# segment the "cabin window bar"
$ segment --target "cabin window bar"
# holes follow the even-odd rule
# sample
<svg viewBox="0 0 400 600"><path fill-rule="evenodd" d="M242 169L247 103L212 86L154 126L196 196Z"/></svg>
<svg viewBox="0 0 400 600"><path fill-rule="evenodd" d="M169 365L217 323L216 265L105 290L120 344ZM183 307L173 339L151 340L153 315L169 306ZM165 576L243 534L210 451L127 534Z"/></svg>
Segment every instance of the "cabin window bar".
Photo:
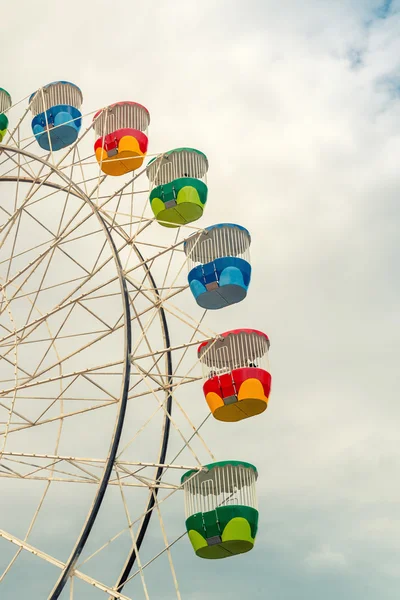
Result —
<svg viewBox="0 0 400 600"><path fill-rule="evenodd" d="M239 504L242 505L246 502L245 497L246 492L245 483L243 476L243 468L241 467L239 468L238 469L238 479L240 484L239 491Z"/></svg>
<svg viewBox="0 0 400 600"><path fill-rule="evenodd" d="M199 500L199 496L196 484L196 482L195 477L192 481L192 485L191 489L192 493L192 514L195 514L200 511Z"/></svg>
<svg viewBox="0 0 400 600"><path fill-rule="evenodd" d="M248 506L252 506L252 502L250 494L250 470L247 468L243 467L243 475L245 484L246 494L246 505Z"/></svg>
<svg viewBox="0 0 400 600"><path fill-rule="evenodd" d="M237 468L236 467L233 471L234 476L235 480L236 492L236 502L237 504L240 503L241 497L241 487L239 484L239 479L238 477L239 473L239 469Z"/></svg>
<svg viewBox="0 0 400 600"><path fill-rule="evenodd" d="M11 107L11 102L9 96L3 92L0 92L0 113L2 113L4 112Z"/></svg>
<svg viewBox="0 0 400 600"><path fill-rule="evenodd" d="M235 365L238 359L238 354L236 349L235 338L236 336L232 335L231 338L230 343L232 357L231 355L232 364Z"/></svg>
<svg viewBox="0 0 400 600"><path fill-rule="evenodd" d="M243 504L245 504L245 506L249 506L249 489L247 475L247 470L243 466L241 470L242 471L243 485Z"/></svg>
<svg viewBox="0 0 400 600"><path fill-rule="evenodd" d="M186 483L184 483L184 488L185 508L185 514L186 518L188 517L190 510L190 498L189 487L190 483L188 482Z"/></svg>
<svg viewBox="0 0 400 600"><path fill-rule="evenodd" d="M195 497L192 482L189 482L189 484L188 491L189 489L188 498L188 516L195 514Z"/></svg>
<svg viewBox="0 0 400 600"><path fill-rule="evenodd" d="M147 133L148 123L148 118L144 110L138 107L127 104L123 105L119 105L104 108L100 116L97 120L94 127L97 135L102 136L108 135L119 129L126 128L136 129L145 133ZM107 124L107 112L109 117ZM113 119L109 119L112 115Z"/></svg>
<svg viewBox="0 0 400 600"><path fill-rule="evenodd" d="M211 510L210 506L212 506L213 484L212 478L202 482L200 490L201 498L201 504L202 508L201 512L205 513Z"/></svg>
<svg viewBox="0 0 400 600"><path fill-rule="evenodd" d="M243 367L248 367L251 363L252 365L256 364L255 361L253 353L252 353L250 340L248 335L244 334L243 335L245 350L245 355L243 358Z"/></svg>
<svg viewBox="0 0 400 600"><path fill-rule="evenodd" d="M235 468L231 466L232 490L231 498L230 500L230 504L234 505L238 505L239 501L238 498L238 494L237 473L237 468Z"/></svg>
<svg viewBox="0 0 400 600"><path fill-rule="evenodd" d="M269 371L268 356L268 348L266 340L255 334L248 334L243 332L236 334L233 333L226 337L223 342L218 342L218 347L216 343L210 342L200 353L200 361L202 364L203 374L204 378L212 377L235 369L252 366Z"/></svg>
<svg viewBox="0 0 400 600"><path fill-rule="evenodd" d="M193 478L190 482L190 514L194 514L199 511L198 510L198 502L197 495L195 487L195 482Z"/></svg>
<svg viewBox="0 0 400 600"><path fill-rule="evenodd" d="M188 493L188 489L187 486L184 492L185 508L185 515L187 519L190 513L190 494Z"/></svg>
<svg viewBox="0 0 400 600"><path fill-rule="evenodd" d="M216 489L216 506L218 506L222 492L221 483L221 469L217 468L216 471L217 482Z"/></svg>
<svg viewBox="0 0 400 600"><path fill-rule="evenodd" d="M180 151L171 155L171 159L173 166L172 176L171 179L174 179L184 177L191 177L201 179L205 177L206 168L203 164L203 159L194 152L186 151ZM164 180L157 183L157 185L169 182Z"/></svg>
<svg viewBox="0 0 400 600"><path fill-rule="evenodd" d="M251 336L252 354L254 357L254 362L256 366L260 367L262 362L263 354L261 350L261 340L259 337ZM256 361L257 358L257 363Z"/></svg>
<svg viewBox="0 0 400 600"><path fill-rule="evenodd" d="M224 505L227 499L227 495L228 493L227 488L227 484L226 469L222 469L223 481L223 488L224 492L223 494L222 505Z"/></svg>
<svg viewBox="0 0 400 600"><path fill-rule="evenodd" d="M232 467L229 465L227 469L227 471L229 483L228 485L229 493L227 500L227 504L231 504L233 490L232 471Z"/></svg>
<svg viewBox="0 0 400 600"><path fill-rule="evenodd" d="M249 505L255 508L254 484L255 478L254 472L247 470L248 479L249 499Z"/></svg>
<svg viewBox="0 0 400 600"><path fill-rule="evenodd" d="M199 233L188 240L186 244L186 254L189 258L193 251L194 243L199 239L199 245L194 258L191 258L191 264L205 264L213 261L218 258L234 256L238 256L249 262L250 260L250 255L248 247L248 238L247 236L240 240L238 236L243 236L243 232L239 232L235 229L223 227L214 230L206 234Z"/></svg>
<svg viewBox="0 0 400 600"><path fill-rule="evenodd" d="M257 499L255 487L255 475L256 474L252 473L252 479L251 486L253 497L253 507L257 509Z"/></svg>
<svg viewBox="0 0 400 600"><path fill-rule="evenodd" d="M246 482L248 497L248 506L255 507L252 505L254 505L252 493L252 480L253 472L249 469L245 469L246 473Z"/></svg>
<svg viewBox="0 0 400 600"><path fill-rule="evenodd" d="M229 504L230 490L230 485L229 468L227 465L224 469L226 476L226 480L227 484L226 489L226 496L224 504L226 505Z"/></svg>
<svg viewBox="0 0 400 600"><path fill-rule="evenodd" d="M62 84L58 84L45 88L43 88L37 92L32 101L31 106L32 113L36 115L49 109L54 106L61 105L70 105L79 109L82 103L82 99L80 91L73 86Z"/></svg>

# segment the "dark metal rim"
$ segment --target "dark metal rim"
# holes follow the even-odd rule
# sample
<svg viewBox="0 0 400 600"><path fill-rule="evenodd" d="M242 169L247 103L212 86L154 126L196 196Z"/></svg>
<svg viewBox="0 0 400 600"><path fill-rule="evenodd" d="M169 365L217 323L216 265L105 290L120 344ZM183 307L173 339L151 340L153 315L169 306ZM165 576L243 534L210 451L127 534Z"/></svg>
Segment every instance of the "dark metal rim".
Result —
<svg viewBox="0 0 400 600"><path fill-rule="evenodd" d="M48 600L56 600L67 583L68 578L86 543L100 508L110 478L122 432L123 421L125 417L129 384L130 369L131 331L129 296L115 244L105 222L96 210L96 215L99 219L111 245L118 264L118 274L122 274L124 303L128 316L129 332L128 355L127 359L129 364L125 364L126 370L123 393L126 397L124 402L122 422L119 427L118 440L111 463L109 459L105 469L105 475L107 469L107 479L103 489L101 481L98 492L92 507L92 512L88 517L79 539L57 583ZM136 546L132 547L115 587L117 591L121 592L128 579L137 558L137 553L140 549L144 540L152 515L159 489L155 487L150 493L143 521L137 535ZM170 432L170 417L172 409L173 396L169 387L167 394L166 411L163 426L163 436L158 460L158 464L164 464L166 459ZM42 182L33 178L6 176L0 177L0 181L35 183L63 191L68 191L60 185L52 182ZM160 318L165 340L166 349L171 347L168 324L164 308L160 306ZM73 185L74 191L68 190L74 195L86 201L92 206L90 199L74 184L67 177L61 176L68 185ZM166 354L167 370L167 382L171 385L173 378L172 355L171 350L167 350ZM161 297L156 283L149 267L144 262L144 268L158 299ZM156 482L160 481L164 470L164 467L158 467L155 478ZM137 247L133 245L135 251L140 261L144 260L143 256ZM33 158L38 158L24 151L16 150L15 151ZM0 149L10 150L10 147L0 145ZM51 166L45 161L38 159L41 163ZM58 170L53 169L56 173L61 175ZM100 486L101 488L101 497L99 498Z"/></svg>
<svg viewBox="0 0 400 600"><path fill-rule="evenodd" d="M68 560L49 596L49 600L56 600L60 595L88 539L104 498L115 460L121 436L126 410L128 395L131 365L130 361L131 343L131 323L128 291L122 267L114 241L106 224L96 207L87 195L71 180L61 171L43 159L24 150L7 146L0 144L0 151L16 153L37 161L48 167L64 181L70 190L74 190L74 195L80 198L88 204L102 227L112 252L118 275L123 302L124 324L125 337L124 342L124 354L123 387L116 422L111 440L109 452L101 480L91 507L80 535L77 540ZM59 188L47 181L47 186ZM42 183L32 178L32 183ZM21 180L17 176L14 181Z"/></svg>
<svg viewBox="0 0 400 600"><path fill-rule="evenodd" d="M137 553L140 549L144 540L153 512L159 489L159 487L155 487L150 491L145 516L138 532L136 542L136 547L133 545L115 587L120 594L127 581L137 558ZM168 446L170 430L170 417L172 409L172 402L173 398L170 386L167 393L166 408L163 427L163 437L158 462L160 464L164 464L166 458ZM160 305L160 315L165 338L165 344L167 348L171 348L169 329L164 308ZM171 349L166 352L167 358L167 382L171 385L173 378L172 355ZM150 270L145 264L145 269L158 299L160 299L160 293ZM161 479L164 469L162 466L158 466L156 473L155 480L158 483ZM143 257L139 250L135 247L139 259L143 261ZM117 600L114 596L113 600Z"/></svg>

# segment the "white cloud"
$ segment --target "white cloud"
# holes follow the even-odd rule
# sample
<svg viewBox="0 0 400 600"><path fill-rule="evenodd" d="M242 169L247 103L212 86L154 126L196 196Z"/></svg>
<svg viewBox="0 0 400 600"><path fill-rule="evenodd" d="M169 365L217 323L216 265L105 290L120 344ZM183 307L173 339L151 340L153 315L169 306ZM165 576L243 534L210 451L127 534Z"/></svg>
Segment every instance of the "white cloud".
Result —
<svg viewBox="0 0 400 600"><path fill-rule="evenodd" d="M209 155L209 202L202 224L231 220L248 226L252 234L253 281L246 303L206 318L211 329L224 330L243 325L256 327L270 334L273 390L268 411L261 417L231 427L209 420L203 434L218 458L239 457L255 463L259 467L260 527L255 550L239 564L263 563L265 548L275 557L283 546L298 557L313 547L302 563L308 570L348 572L358 581L369 580L388 562L379 552L396 549L398 493L399 350L399 289L398 270L400 118L399 85L400 69L399 2L392 2L392 16L381 21L372 18L380 2L373 0L250 2L179 0L163 4L116 2L81 2L71 0L67 9L77 20L64 19L64 8L56 4L48 14L48 2L27 3L23 17L16 3L10 3L2 42L12 50L2 66L4 79L0 82L17 100L48 81L63 77L83 86L85 112L126 97L145 103L151 111L150 142L153 153L186 143L201 148ZM232 562L219 562L218 568L196 562L183 542L176 551L184 567L179 574L189 590L187 568L200 571L196 599L214 585L226 594ZM193 418L205 413L200 385L195 385L181 399ZM296 561L286 560L268 577L289 581ZM183 523L181 497L170 504L176 523ZM374 599L396 600L381 580ZM90 500L73 489L74 502L84 511ZM353 593L342 596L366 600L361 583ZM353 568L353 559L362 565L362 578ZM297 596L283 593L270 597L286 600ZM264 563L254 579L266 576ZM169 521L168 536L178 533ZM188 296L186 308L196 314ZM336 549L345 547L352 560ZM70 508L71 492L63 492ZM297 588L307 590L303 580Z"/></svg>
<svg viewBox="0 0 400 600"><path fill-rule="evenodd" d="M324 545L319 550L311 552L305 557L305 563L310 569L318 571L331 570L340 570L347 568L348 564L345 556L342 552L333 551L328 545Z"/></svg>

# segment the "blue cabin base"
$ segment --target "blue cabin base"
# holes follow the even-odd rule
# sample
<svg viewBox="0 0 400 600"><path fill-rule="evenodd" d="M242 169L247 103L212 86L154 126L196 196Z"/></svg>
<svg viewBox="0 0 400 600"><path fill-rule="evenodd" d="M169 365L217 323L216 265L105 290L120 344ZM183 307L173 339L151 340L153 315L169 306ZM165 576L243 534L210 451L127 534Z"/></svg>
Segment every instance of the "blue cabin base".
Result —
<svg viewBox="0 0 400 600"><path fill-rule="evenodd" d="M32 121L32 130L41 148L47 151L51 150L56 151L64 148L75 142L78 136L81 126L82 116L80 111L74 107L69 105L57 105L40 114L36 115Z"/></svg>
<svg viewBox="0 0 400 600"><path fill-rule="evenodd" d="M188 277L190 288L196 300L197 304L203 308L213 310L222 308L240 302L246 297L251 277L251 265L246 261L237 257L216 258L213 262L198 266L191 270Z"/></svg>
<svg viewBox="0 0 400 600"><path fill-rule="evenodd" d="M215 290L209 291L197 281L192 283L190 287L198 305L205 309L213 310L222 308L242 301L247 296L247 289L243 286L231 284L228 284L222 287L219 287Z"/></svg>

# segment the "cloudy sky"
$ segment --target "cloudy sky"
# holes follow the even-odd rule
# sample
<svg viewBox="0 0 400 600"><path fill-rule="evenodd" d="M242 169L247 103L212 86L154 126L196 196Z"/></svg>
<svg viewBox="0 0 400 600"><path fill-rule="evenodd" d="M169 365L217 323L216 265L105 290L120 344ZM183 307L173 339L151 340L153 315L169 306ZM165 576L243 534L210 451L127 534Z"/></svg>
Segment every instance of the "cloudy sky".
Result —
<svg viewBox="0 0 400 600"><path fill-rule="evenodd" d="M186 600L255 598L277 600L398 600L400 592L400 554L399 409L397 402L399 383L399 264L400 50L400 1L354 0L282 0L276 3L269 0L171 0L167 2L90 1L57 3L18 1L7 4L1 40L3 51L1 84L17 101L49 81L60 79L76 82L84 92L84 113L121 99L133 99L149 107L151 115L150 152L186 145L201 149L209 156L209 198L204 225L226 221L241 223L251 231L254 274L248 299L237 307L206 317L213 331L248 325L269 333L273 391L267 414L241 425L233 448L233 434L210 421L206 437L218 458L240 457L259 466L260 529L255 551L236 559L211 564L189 556L189 541L180 542L174 555L182 595ZM177 503L170 521L181 518L182 507Z"/></svg>

